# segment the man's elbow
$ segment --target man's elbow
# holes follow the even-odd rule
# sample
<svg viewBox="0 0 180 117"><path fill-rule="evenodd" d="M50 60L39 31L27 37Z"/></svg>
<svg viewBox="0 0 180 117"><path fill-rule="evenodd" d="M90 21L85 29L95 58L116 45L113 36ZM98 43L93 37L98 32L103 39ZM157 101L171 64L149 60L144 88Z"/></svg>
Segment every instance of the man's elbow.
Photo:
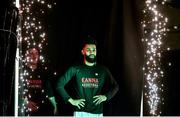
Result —
<svg viewBox="0 0 180 117"><path fill-rule="evenodd" d="M120 91L119 90L119 85L117 83L115 90L116 88L116 92Z"/></svg>

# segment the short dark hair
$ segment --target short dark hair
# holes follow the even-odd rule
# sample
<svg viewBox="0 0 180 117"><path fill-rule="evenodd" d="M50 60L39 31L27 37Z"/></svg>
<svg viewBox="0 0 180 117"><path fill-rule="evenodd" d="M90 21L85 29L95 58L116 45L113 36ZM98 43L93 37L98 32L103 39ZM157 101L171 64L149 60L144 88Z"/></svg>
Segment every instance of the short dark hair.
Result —
<svg viewBox="0 0 180 117"><path fill-rule="evenodd" d="M81 45L82 49L86 44L95 44L97 47L97 41L94 39L95 38L90 35L87 35L87 36L83 38L82 43L82 47Z"/></svg>

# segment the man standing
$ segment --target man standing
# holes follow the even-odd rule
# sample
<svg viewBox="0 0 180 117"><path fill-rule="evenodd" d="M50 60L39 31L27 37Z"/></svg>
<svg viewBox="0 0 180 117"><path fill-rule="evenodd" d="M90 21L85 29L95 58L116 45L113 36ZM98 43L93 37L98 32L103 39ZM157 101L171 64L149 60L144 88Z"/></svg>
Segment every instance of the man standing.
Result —
<svg viewBox="0 0 180 117"><path fill-rule="evenodd" d="M26 106L29 111L26 111L25 111L23 107L21 106L21 109L19 109L19 115L32 116L40 116L47 115L45 116L55 115L58 113L57 108L57 106L55 98L53 91L52 83L49 81L52 81L48 78L50 71L49 73L48 68L40 64L40 56L39 52L37 48L31 48L27 50L25 55L26 59L25 58L26 62L25 66L27 71L28 71L29 75L26 75L27 85L27 86L23 88L27 88L28 90L27 94L22 94L24 93L24 89L22 88L20 92L21 101L20 102L21 104L19 105L23 105L24 103L22 102L25 102ZM47 97L48 95L48 99L47 101ZM23 113L24 111L26 112L24 113Z"/></svg>
<svg viewBox="0 0 180 117"><path fill-rule="evenodd" d="M96 42L92 37L88 36L84 41L83 46L81 52L84 57L84 61L82 65L78 65L70 67L66 72L58 81L57 85L57 89L58 93L62 96L65 101L70 103L71 104L76 107L76 109L74 113L74 116L79 116L77 117L84 116L103 116L103 102L110 100L117 92L119 88L117 82L116 82L107 68L96 63L96 53L97 55L96 47L97 43ZM75 80L74 84L75 83L76 97L71 97L64 88L67 83L74 78Z"/></svg>

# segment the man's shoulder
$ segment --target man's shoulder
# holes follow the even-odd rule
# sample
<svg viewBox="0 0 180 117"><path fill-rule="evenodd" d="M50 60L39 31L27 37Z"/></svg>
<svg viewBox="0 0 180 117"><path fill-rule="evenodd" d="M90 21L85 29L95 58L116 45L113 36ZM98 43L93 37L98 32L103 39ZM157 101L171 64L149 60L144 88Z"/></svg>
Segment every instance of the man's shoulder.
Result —
<svg viewBox="0 0 180 117"><path fill-rule="evenodd" d="M74 64L70 66L69 69L70 70L75 70L83 68L83 65L81 64Z"/></svg>
<svg viewBox="0 0 180 117"><path fill-rule="evenodd" d="M71 66L70 65L70 69L83 69L87 67L89 68L91 67L89 67L84 64L75 64ZM91 68L93 69L95 68L103 70L108 70L108 68L104 65L100 64L97 64L93 67Z"/></svg>
<svg viewBox="0 0 180 117"><path fill-rule="evenodd" d="M82 64L74 64L69 67L71 68L77 68L82 66Z"/></svg>
<svg viewBox="0 0 180 117"><path fill-rule="evenodd" d="M108 69L105 65L99 64L95 65L99 68L104 69L104 70Z"/></svg>

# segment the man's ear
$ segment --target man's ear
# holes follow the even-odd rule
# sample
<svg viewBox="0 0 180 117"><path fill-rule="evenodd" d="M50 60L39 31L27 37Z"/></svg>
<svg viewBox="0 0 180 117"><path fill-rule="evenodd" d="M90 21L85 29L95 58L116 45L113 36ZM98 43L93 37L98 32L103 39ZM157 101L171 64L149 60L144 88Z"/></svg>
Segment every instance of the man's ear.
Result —
<svg viewBox="0 0 180 117"><path fill-rule="evenodd" d="M82 55L84 55L85 54L83 48L81 51Z"/></svg>

